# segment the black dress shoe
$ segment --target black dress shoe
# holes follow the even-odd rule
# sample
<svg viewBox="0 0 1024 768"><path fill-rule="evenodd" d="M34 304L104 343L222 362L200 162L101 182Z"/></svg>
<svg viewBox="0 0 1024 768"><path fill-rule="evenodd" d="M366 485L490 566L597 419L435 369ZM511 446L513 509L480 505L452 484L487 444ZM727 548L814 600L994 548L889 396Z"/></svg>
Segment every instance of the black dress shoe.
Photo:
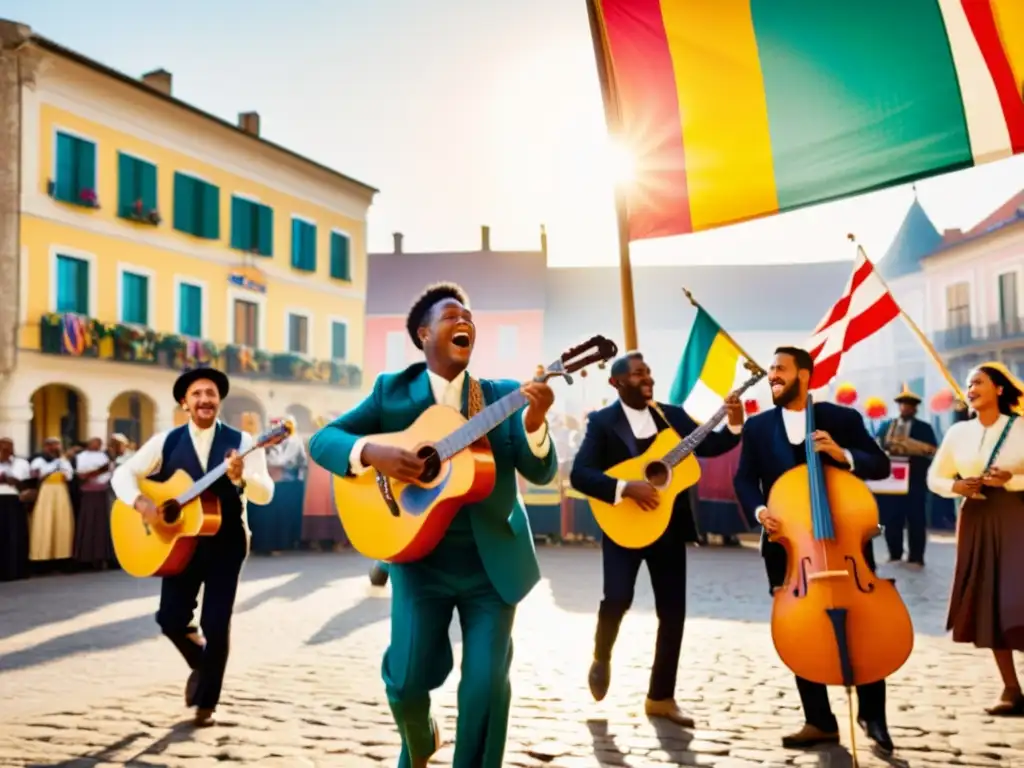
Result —
<svg viewBox="0 0 1024 768"><path fill-rule="evenodd" d="M386 586L389 578L389 573L386 569L382 567L380 563L375 563L371 569L369 574L369 578L372 586L381 587Z"/></svg>
<svg viewBox="0 0 1024 768"><path fill-rule="evenodd" d="M860 718L858 722L866 735L873 741L878 750L887 756L892 754L894 750L894 746L885 723L881 721L866 721Z"/></svg>
<svg viewBox="0 0 1024 768"><path fill-rule="evenodd" d="M589 688L595 701L601 702L607 694L610 683L610 664L606 662L595 661L591 665L588 677Z"/></svg>

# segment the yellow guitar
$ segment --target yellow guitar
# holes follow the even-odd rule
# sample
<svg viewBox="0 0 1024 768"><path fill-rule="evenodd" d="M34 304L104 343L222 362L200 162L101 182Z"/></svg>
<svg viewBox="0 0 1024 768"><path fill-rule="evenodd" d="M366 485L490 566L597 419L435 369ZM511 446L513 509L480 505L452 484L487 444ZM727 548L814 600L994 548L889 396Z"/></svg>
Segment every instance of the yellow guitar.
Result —
<svg viewBox="0 0 1024 768"><path fill-rule="evenodd" d="M617 506L592 498L588 499L595 519L604 534L624 548L639 549L654 543L667 530L677 495L696 484L701 476L700 464L692 454L702 441L727 415L727 406L723 405L712 418L683 439L670 427L659 432L651 446L641 455L620 463L605 471L611 477L625 482L646 481L659 491L659 505L653 510L643 510L633 499L623 498ZM732 394L739 396L766 375L763 371L758 371Z"/></svg>
<svg viewBox="0 0 1024 768"><path fill-rule="evenodd" d="M227 463L223 462L197 481L180 469L164 482L139 479L140 493L154 501L159 511L158 521L150 526L135 508L116 499L111 512L111 531L115 552L122 569L135 577L170 576L181 573L191 559L200 536L211 536L217 533L221 524L220 502L209 490L227 471ZM243 458L254 450L280 442L295 432L294 422L287 419L256 438L251 448L241 454Z"/></svg>

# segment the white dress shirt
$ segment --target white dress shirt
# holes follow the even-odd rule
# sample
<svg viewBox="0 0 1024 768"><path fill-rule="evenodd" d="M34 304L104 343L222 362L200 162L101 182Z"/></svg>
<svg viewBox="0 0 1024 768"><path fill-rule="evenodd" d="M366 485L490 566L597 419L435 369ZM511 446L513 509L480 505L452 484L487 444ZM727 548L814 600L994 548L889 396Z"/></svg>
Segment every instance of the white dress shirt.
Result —
<svg viewBox="0 0 1024 768"><path fill-rule="evenodd" d="M117 467L111 479L111 486L118 499L132 507L141 494L137 479L147 477L160 470L162 462L162 452L169 430L153 436L129 458ZM273 499L274 483L267 470L265 449L258 449L248 454L243 461L244 466L242 480L246 484L242 500L244 513L246 499L261 505L267 504ZM208 471L208 462L216 425L202 430L190 421L188 425L188 432L200 463L204 472ZM253 445L253 437L243 431L239 448L240 454L248 451Z"/></svg>
<svg viewBox="0 0 1024 768"><path fill-rule="evenodd" d="M805 409L795 410L787 408L779 408L788 440L793 447L806 441L806 417ZM855 465L850 450L844 450L843 453L851 471ZM755 510L755 518L759 524L763 514L767 508L762 505Z"/></svg>
<svg viewBox="0 0 1024 768"><path fill-rule="evenodd" d="M644 440L655 436L658 431L651 408L637 409L627 405L621 401L619 403L624 412L634 437L638 440ZM619 480L616 486L614 505L620 504L622 495L627 484L625 481ZM728 430L735 435L741 434L743 425L737 426L728 423Z"/></svg>
<svg viewBox="0 0 1024 768"><path fill-rule="evenodd" d="M113 462L111 458L105 451L95 451L87 450L82 452L78 455L76 463L77 473L80 476L108 466ZM109 482L111 476L111 472L104 472L92 478L89 482L94 484L103 485Z"/></svg>
<svg viewBox="0 0 1024 768"><path fill-rule="evenodd" d="M64 476L67 481L71 481L74 476L74 471L69 461L63 457L59 457L55 459L50 459L44 456L38 456L30 463L30 471L36 473L41 477L47 476L52 473L59 472Z"/></svg>
<svg viewBox="0 0 1024 768"><path fill-rule="evenodd" d="M30 470L29 463L25 460L18 457L12 456L6 461L0 461L0 475L4 475L10 480L21 482L27 480L30 476ZM0 484L0 495L11 495L18 496L19 492L17 488L8 485Z"/></svg>
<svg viewBox="0 0 1024 768"><path fill-rule="evenodd" d="M451 382L429 370L427 370L432 393L436 404L447 406L462 411L462 396L465 382L466 372L462 371ZM532 453L538 458L544 459L552 449L549 431L545 423L539 430L527 434L527 442ZM362 452L369 439L364 437L357 440L350 454L350 470L355 476L364 472L369 468L361 464ZM526 409L524 409L522 417L525 425Z"/></svg>
<svg viewBox="0 0 1024 768"><path fill-rule="evenodd" d="M267 449L267 462L269 466L278 468L297 467L304 463L305 453L302 440L294 436L290 436L280 443Z"/></svg>

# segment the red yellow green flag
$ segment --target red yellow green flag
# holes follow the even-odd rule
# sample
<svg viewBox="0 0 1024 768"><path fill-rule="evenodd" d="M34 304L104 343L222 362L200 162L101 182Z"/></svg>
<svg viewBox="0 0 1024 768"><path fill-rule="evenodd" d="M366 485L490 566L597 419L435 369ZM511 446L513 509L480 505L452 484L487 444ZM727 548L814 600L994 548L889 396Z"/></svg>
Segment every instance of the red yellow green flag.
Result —
<svg viewBox="0 0 1024 768"><path fill-rule="evenodd" d="M814 0L591 0L611 130L627 143L636 160L636 179L626 194L631 241L700 231L882 188L1024 153L1024 0L859 0L855 3Z"/></svg>

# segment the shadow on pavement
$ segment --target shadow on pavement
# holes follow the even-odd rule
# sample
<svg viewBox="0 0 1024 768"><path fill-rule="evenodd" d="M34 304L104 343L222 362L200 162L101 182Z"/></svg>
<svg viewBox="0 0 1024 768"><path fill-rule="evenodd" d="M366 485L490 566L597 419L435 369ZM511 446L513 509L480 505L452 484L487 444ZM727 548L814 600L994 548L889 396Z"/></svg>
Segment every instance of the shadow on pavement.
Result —
<svg viewBox="0 0 1024 768"><path fill-rule="evenodd" d="M320 645L341 639L360 628L390 618L390 597L386 594L382 595L368 595L356 604L334 616L306 641L306 645Z"/></svg>
<svg viewBox="0 0 1024 768"><path fill-rule="evenodd" d="M118 754L131 746L136 742L147 737L146 733L138 732L124 737L113 744L97 752L73 758L56 763L31 763L28 768L90 768L101 765L108 765L118 760ZM175 732L184 731L184 723L174 727L169 735L157 742L153 746L134 757L125 761L127 765L139 766L141 768L170 768L165 764L142 761L138 760L158 745L162 745L158 752L162 752L168 744L186 740L185 738L175 738Z"/></svg>

